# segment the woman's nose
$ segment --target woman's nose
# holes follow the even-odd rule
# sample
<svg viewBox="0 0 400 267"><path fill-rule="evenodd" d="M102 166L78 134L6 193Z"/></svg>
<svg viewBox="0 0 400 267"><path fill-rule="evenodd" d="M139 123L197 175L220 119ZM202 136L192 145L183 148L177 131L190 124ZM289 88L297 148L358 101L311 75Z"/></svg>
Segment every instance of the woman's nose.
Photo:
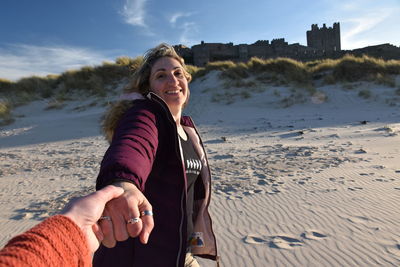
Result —
<svg viewBox="0 0 400 267"><path fill-rule="evenodd" d="M169 75L168 76L167 82L170 84L177 85L178 83L178 79L174 76L176 75L171 74Z"/></svg>

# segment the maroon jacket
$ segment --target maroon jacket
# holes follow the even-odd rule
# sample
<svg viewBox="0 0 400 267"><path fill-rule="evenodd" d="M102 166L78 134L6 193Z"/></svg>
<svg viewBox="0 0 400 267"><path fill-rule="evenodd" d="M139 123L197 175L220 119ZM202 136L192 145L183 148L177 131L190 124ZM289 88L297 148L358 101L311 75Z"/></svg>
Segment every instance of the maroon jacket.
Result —
<svg viewBox="0 0 400 267"><path fill-rule="evenodd" d="M151 234L147 245L142 245L137 238L117 243L116 247L109 249L103 246L96 252L93 263L95 267L104 266L160 266L164 267L173 266L184 266L184 261L187 248L187 238L186 227L187 223L186 208L186 177L180 147L176 124L165 102L156 95L151 93L147 99L135 100L132 107L123 115L116 127L111 144L105 154L95 188L99 189L117 180L128 180L132 182L142 191L153 207L155 226ZM192 247L192 254L216 260L217 256L216 242L208 209L211 189L210 178L210 172L202 143L192 120L188 117L182 117L182 124L192 140L204 166L201 172L202 182L196 183L195 194L194 213L197 214L194 226L194 232L198 232L201 239L198 247Z"/></svg>

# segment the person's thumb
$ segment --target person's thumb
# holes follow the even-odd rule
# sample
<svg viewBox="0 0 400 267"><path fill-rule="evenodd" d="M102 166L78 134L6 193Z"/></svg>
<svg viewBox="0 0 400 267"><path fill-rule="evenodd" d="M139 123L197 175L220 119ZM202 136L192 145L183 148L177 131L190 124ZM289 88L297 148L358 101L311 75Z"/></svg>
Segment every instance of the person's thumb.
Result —
<svg viewBox="0 0 400 267"><path fill-rule="evenodd" d="M101 197L101 198L104 202L104 204L111 200L115 198L117 198L123 194L124 192L123 188L117 187L112 185L108 185L102 189L95 192Z"/></svg>

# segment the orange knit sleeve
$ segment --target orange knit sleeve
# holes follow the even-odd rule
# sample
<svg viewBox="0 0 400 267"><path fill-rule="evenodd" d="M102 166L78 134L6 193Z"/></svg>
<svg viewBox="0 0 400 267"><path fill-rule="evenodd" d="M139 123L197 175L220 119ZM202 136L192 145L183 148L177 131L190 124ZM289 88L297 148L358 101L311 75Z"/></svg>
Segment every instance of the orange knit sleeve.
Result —
<svg viewBox="0 0 400 267"><path fill-rule="evenodd" d="M81 267L91 266L91 256L86 241L85 237L79 227L73 221L66 217L61 215L57 215L47 219L26 232L11 239L5 247L0 252L0 266L33 266L37 267L46 266L83 266Z"/></svg>

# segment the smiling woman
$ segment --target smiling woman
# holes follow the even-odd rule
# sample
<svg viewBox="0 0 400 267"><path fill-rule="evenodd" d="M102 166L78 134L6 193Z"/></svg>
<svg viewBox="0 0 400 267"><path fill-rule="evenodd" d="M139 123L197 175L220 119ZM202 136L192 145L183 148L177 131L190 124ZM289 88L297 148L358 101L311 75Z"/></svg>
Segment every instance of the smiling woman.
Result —
<svg viewBox="0 0 400 267"><path fill-rule="evenodd" d="M199 266L194 256L218 260L216 242L208 209L211 190L211 176L203 144L191 118L182 115L183 108L188 103L190 75L187 71L183 60L172 47L166 44L161 44L146 53L142 64L136 72L131 83L126 89L128 99L113 106L106 116L103 126L110 144L102 162L96 185L98 190L110 183L121 187L125 190L123 195L108 204L103 214L106 219L100 222L104 235L103 245L94 256L93 266Z"/></svg>
<svg viewBox="0 0 400 267"><path fill-rule="evenodd" d="M175 121L180 119L182 109L183 105L187 102L189 89L187 79L183 72L183 68L179 62L175 58L165 57L158 60L153 66L150 78L150 87L153 92L164 100L168 106L172 114L175 119Z"/></svg>

